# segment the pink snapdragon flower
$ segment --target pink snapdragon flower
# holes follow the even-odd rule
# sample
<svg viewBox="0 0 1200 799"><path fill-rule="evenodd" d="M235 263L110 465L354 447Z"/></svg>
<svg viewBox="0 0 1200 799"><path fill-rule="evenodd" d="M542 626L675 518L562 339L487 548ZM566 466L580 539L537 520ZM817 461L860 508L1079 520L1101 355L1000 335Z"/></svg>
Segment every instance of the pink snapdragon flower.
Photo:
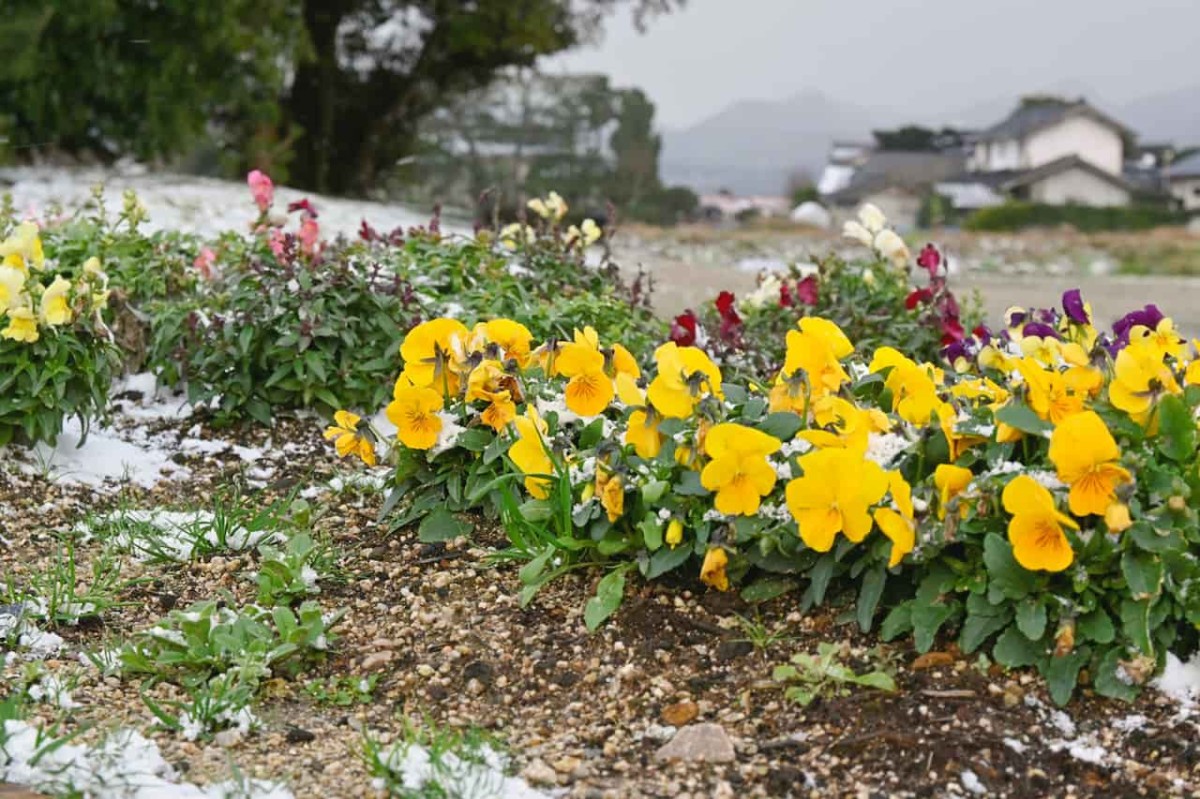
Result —
<svg viewBox="0 0 1200 799"><path fill-rule="evenodd" d="M319 225L316 220L315 216L305 214L298 231L297 236L301 247L301 251L307 255L313 255L317 250L320 238L320 234Z"/></svg>
<svg viewBox="0 0 1200 799"><path fill-rule="evenodd" d="M265 214L273 204L274 186L269 176L260 170L255 169L248 173L247 180L255 202L260 211Z"/></svg>
<svg viewBox="0 0 1200 799"><path fill-rule="evenodd" d="M193 265L200 273L205 280L213 280L216 275L216 271L215 267L217 255L210 247L204 247L194 261Z"/></svg>

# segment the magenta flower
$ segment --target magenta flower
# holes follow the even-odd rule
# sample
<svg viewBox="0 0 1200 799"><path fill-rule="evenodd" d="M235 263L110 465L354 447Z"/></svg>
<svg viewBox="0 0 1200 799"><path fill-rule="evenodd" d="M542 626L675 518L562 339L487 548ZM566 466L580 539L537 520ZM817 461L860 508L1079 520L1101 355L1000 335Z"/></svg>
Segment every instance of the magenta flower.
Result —
<svg viewBox="0 0 1200 799"><path fill-rule="evenodd" d="M927 270L931 277L935 276L942 261L942 256L939 250L932 244L926 244L919 254L916 260L919 266Z"/></svg>
<svg viewBox="0 0 1200 799"><path fill-rule="evenodd" d="M302 211L306 214L314 218L318 218L318 213L307 197L302 199L288 204L287 208L288 214L297 211Z"/></svg>
<svg viewBox="0 0 1200 799"><path fill-rule="evenodd" d="M907 310L913 310L919 305L929 302L933 299L933 294L931 290L927 288L919 288L911 292L906 298L904 303Z"/></svg>
<svg viewBox="0 0 1200 799"><path fill-rule="evenodd" d="M255 202L261 213L266 213L273 203L274 186L270 177L260 170L254 169L246 177Z"/></svg>
<svg viewBox="0 0 1200 799"><path fill-rule="evenodd" d="M819 297L819 287L816 275L809 275L797 283L795 291L797 299L806 306L814 306L818 303Z"/></svg>

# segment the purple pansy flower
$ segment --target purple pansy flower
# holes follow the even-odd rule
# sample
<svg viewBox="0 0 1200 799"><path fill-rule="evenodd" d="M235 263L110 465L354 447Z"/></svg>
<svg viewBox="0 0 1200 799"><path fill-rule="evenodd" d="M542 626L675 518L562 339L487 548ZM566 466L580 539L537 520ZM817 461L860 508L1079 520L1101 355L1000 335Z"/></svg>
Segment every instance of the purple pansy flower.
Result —
<svg viewBox="0 0 1200 799"><path fill-rule="evenodd" d="M1080 289L1076 288L1064 292L1062 299L1063 308L1068 318L1073 322L1080 325L1090 324L1091 320L1083 301Z"/></svg>
<svg viewBox="0 0 1200 799"><path fill-rule="evenodd" d="M1026 323L1022 331L1022 336L1036 336L1042 338L1047 338L1060 339L1058 332L1050 325L1038 322Z"/></svg>

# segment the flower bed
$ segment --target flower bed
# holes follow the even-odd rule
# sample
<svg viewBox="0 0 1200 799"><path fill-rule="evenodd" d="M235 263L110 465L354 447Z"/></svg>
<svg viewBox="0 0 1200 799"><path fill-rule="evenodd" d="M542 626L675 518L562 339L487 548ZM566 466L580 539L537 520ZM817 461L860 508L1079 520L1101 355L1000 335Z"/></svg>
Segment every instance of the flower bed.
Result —
<svg viewBox="0 0 1200 799"><path fill-rule="evenodd" d="M921 652L949 633L965 653L985 649L1005 666L1034 666L1046 676L1054 699L1064 703L1083 674L1098 693L1128 698L1162 664L1167 648L1193 650L1200 617L1196 561L1197 407L1200 403L1200 369L1169 322L1152 308L1129 315L1110 336L1097 333L1078 294L1067 293L1063 311L1010 311L1007 328L996 336L983 329L952 347L952 368L913 360L891 345L861 354L835 322L807 316L787 333L784 365L769 383L730 383L704 351L670 342L659 346L645 375L628 349L588 328L538 344L521 324L498 318L470 328L453 319L430 320L407 333L389 417L399 430L390 454L396 465L390 508L402 524L421 519L426 540L454 537L470 527L447 511L484 507L498 511L512 544L505 556L529 561L521 571L526 602L546 583L572 569L601 565L608 569L584 615L593 629L619 608L630 572L651 580L682 568L721 592L738 585L747 600L798 592L802 609L831 600L848 601L864 631L881 615L884 638L910 635ZM343 454L374 452L373 434L354 416L328 432Z"/></svg>
<svg viewBox="0 0 1200 799"><path fill-rule="evenodd" d="M112 335L100 317L108 298L107 277L95 257L73 264L62 258L47 262L37 224L22 223L0 245L0 446L16 438L26 443L56 440L67 417L79 417L84 427L105 409L109 384L117 364L116 348L111 343Z"/></svg>

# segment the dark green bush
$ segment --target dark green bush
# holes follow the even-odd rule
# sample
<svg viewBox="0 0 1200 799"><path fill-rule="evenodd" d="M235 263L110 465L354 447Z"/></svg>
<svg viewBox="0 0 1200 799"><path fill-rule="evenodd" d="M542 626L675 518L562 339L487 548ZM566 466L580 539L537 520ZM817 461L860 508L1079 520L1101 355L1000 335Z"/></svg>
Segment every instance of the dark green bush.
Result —
<svg viewBox="0 0 1200 799"><path fill-rule="evenodd" d="M1171 209L1150 205L1135 205L1127 207L1095 207L1075 205L1050 205L1013 201L997 206L981 209L968 216L964 223L965 229L974 231L1009 232L1034 227L1048 227L1069 225L1083 232L1131 230L1144 230L1160 226L1184 224L1187 216Z"/></svg>

